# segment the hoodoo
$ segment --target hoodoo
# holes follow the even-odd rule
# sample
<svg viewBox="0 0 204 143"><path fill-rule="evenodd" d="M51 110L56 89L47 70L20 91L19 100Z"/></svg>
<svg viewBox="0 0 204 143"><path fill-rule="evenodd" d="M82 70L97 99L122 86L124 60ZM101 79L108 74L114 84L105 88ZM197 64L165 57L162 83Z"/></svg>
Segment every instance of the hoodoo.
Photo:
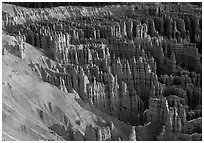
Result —
<svg viewBox="0 0 204 143"><path fill-rule="evenodd" d="M24 141L38 140L99 141L137 141L154 141L158 140L177 141L191 141L202 140L202 21L202 3L190 2L181 3L161 2L157 3L151 2L135 3L131 2L117 3L108 3L98 2L88 3L34 2L29 3L11 2L2 4L2 140L15 140Z"/></svg>

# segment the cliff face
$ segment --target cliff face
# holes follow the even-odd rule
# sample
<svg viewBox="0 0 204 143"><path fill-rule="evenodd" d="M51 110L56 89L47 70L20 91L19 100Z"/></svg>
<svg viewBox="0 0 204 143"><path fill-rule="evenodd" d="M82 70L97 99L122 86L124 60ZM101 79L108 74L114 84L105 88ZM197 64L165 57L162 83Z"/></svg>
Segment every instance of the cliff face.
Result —
<svg viewBox="0 0 204 143"><path fill-rule="evenodd" d="M68 118L62 110L56 107L54 112L49 102L48 104L49 110L53 111L53 116L66 124L66 127L51 121L50 115L46 114L41 110L36 110L48 128L66 140L128 140L170 140L200 140L200 133L194 128L194 124L190 120L202 117L201 100L202 93L201 88L202 83L201 80L201 48L202 43L201 8L189 3L184 4L158 3L135 3L131 5L125 5L98 7L87 7L71 6L40 9L36 9L17 7L12 5L4 4L3 9L3 29L6 34L15 36L16 41L9 47L6 43L3 49L3 55L10 53L21 58L20 62L25 61L39 81L50 84L53 88L57 87L68 99L70 93L93 108L96 108L111 117L114 117L126 124L132 124L132 130L128 128L128 137L121 136L120 129L105 125L84 124L82 119L74 121L74 124L82 130L71 130L72 123L68 123ZM45 54L35 55L28 51L30 44ZM189 131L187 126L193 126Z"/></svg>

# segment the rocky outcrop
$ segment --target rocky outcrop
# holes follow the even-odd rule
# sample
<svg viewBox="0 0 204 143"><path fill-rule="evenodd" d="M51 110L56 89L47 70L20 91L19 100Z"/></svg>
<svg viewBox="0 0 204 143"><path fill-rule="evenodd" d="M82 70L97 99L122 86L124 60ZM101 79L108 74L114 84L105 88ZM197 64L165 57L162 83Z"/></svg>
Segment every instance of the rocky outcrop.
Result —
<svg viewBox="0 0 204 143"><path fill-rule="evenodd" d="M136 141L136 133L135 126L133 126L132 129L129 139L131 141Z"/></svg>
<svg viewBox="0 0 204 143"><path fill-rule="evenodd" d="M163 83L167 86L164 90L164 96L167 96L171 94L173 95L174 94L182 98L182 103L186 105L186 104L188 105L190 110L194 110L197 106L201 104L201 92L200 87L201 89L200 75L193 72L184 72L177 76L170 76L164 75L160 77L159 81ZM180 88L176 88L176 86L180 86Z"/></svg>
<svg viewBox="0 0 204 143"><path fill-rule="evenodd" d="M44 52L46 56L41 56L37 62L29 64L33 71L43 82L46 82L56 87L65 93L73 93L79 98L89 103L94 107L124 122L133 126L128 140L201 140L200 123L200 117L202 116L201 101L202 90L201 71L202 28L201 23L202 17L200 8L189 3L168 3L134 3L130 5L125 5L98 7L92 7L68 6L59 8L31 9L7 5L3 10L3 31L15 36L17 40L14 53L22 59L26 59L25 50L25 42L34 46ZM113 140L123 140L122 137L112 135L114 129L108 126L88 126L81 132L70 129L66 129L57 124L50 127L66 140L94 141ZM50 117L51 116L38 109L38 114L48 126ZM60 113L63 117L63 122L67 122L66 116ZM8 12L13 8L13 13ZM3 49L3 55L5 55L5 49ZM194 124L194 120L199 121ZM80 125L82 123L78 122L76 124Z"/></svg>
<svg viewBox="0 0 204 143"><path fill-rule="evenodd" d="M164 99L155 98L151 98L149 101L149 109L146 111L144 116L145 116L147 124L149 122L155 122L157 121L162 123L166 123L168 117L169 111L167 99L163 98Z"/></svg>
<svg viewBox="0 0 204 143"><path fill-rule="evenodd" d="M202 122L202 117L198 118L191 120L187 122L186 123L185 127L183 128L183 132L189 134L197 133L201 133L202 131L202 124L201 126Z"/></svg>
<svg viewBox="0 0 204 143"><path fill-rule="evenodd" d="M162 86L158 81L156 72L163 73L176 73L176 65L181 63L191 55L184 54L193 52L183 52L182 38L187 39L186 28L184 27L185 21L180 18L175 19L168 15L164 20L158 16L153 20L149 19L145 20L143 24L138 20L123 17L122 21L115 17L115 22L111 22L107 19L103 20L106 24L98 25L93 22L101 20L101 18L97 18L92 21L88 19L70 20L61 23L57 22L51 23L51 27L43 23L38 23L35 25L31 25L26 28L29 33L25 33L26 37L26 41L39 47L46 50L50 49L55 61L62 64L71 64L80 66L72 66L70 70L66 70L62 74L57 67L54 72L42 67L38 67L39 73L44 80L58 87L65 92L76 92L84 99L90 100L97 108L114 116L123 121L137 124L141 123L143 111L149 106L148 100L152 97L162 95ZM176 39L176 43L163 38L165 35L170 39ZM174 79L171 81L165 79L168 86L174 83ZM109 43L105 44L99 38L107 39ZM192 57L198 57L198 51L195 51ZM185 57L179 59L181 53ZM160 29L162 26L168 29ZM147 121L153 120L147 117ZM91 41L87 38L96 39ZM196 63L200 64L198 58ZM65 32L60 31L65 28ZM157 114L154 118L159 118ZM83 20L85 23L79 23ZM138 114L134 115L136 111ZM90 22L90 24L84 24ZM185 97L185 102L187 102Z"/></svg>

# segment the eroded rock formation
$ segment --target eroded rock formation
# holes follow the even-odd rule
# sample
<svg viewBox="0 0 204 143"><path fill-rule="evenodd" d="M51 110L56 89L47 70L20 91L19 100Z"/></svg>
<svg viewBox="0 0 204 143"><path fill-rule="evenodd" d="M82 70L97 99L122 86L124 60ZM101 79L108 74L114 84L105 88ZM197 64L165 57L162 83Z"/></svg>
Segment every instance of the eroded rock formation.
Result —
<svg viewBox="0 0 204 143"><path fill-rule="evenodd" d="M15 47L15 52L22 60L26 59L25 48L25 42L40 49L46 55L39 58L39 62L30 64L31 69L42 81L50 84L65 93L74 93L82 100L89 103L96 108L118 119L124 123L132 125L132 130L130 131L129 140L201 140L202 96L201 66L202 36L202 19L201 8L189 3L180 4L166 3L147 3L141 4L135 3L131 5L125 5L98 7L75 7L69 6L58 8L32 9L13 6L13 14L9 13L7 9L3 9L2 17L4 30L8 34L14 35L17 40ZM49 116L39 109L39 115L43 117L47 125L53 131L66 140L94 141L121 140L125 138L115 135L114 127L108 126L94 126L90 125L86 127L84 132L75 131L70 128L63 127L58 125L49 126ZM64 117L63 122L67 122L65 114ZM7 49L3 49L3 56ZM61 118L56 116L53 112L54 118ZM76 122L80 126L81 123Z"/></svg>

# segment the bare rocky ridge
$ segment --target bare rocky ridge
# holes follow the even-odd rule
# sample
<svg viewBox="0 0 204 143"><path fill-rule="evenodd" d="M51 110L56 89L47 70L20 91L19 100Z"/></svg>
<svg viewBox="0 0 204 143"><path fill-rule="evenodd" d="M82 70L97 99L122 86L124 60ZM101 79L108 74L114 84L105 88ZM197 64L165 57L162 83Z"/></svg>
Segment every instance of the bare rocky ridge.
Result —
<svg viewBox="0 0 204 143"><path fill-rule="evenodd" d="M202 140L202 91L201 87L202 83L201 49L202 25L202 10L198 6L187 3L180 4L164 3L135 3L131 5L113 5L98 7L69 6L49 8L27 8L3 3L2 11L3 27L3 47L2 51L3 57L3 140L83 140L96 141L109 140Z"/></svg>

